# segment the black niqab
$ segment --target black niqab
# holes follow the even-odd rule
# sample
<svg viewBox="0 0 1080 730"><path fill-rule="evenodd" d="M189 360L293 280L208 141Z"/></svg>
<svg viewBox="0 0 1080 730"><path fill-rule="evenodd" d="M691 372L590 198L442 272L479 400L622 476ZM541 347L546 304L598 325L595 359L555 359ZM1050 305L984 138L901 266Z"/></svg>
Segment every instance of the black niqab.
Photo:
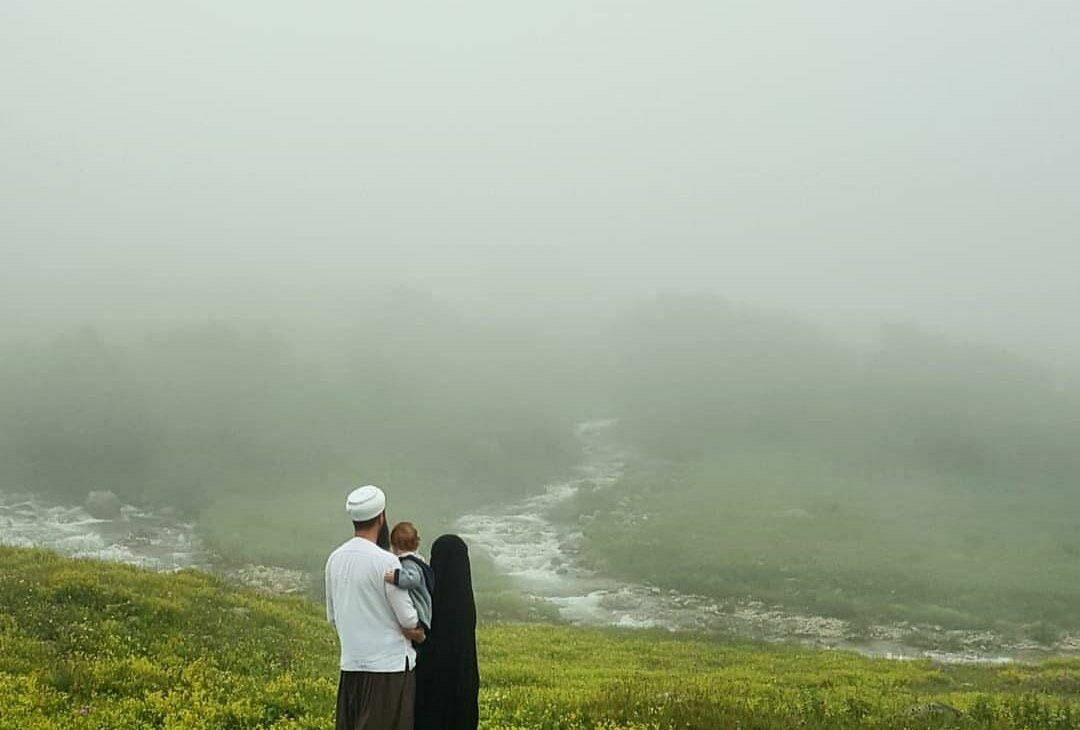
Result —
<svg viewBox="0 0 1080 730"><path fill-rule="evenodd" d="M436 581L432 607L432 626L417 662L417 683L416 730L475 730L478 725L478 701L479 679L475 637L476 614L467 544L457 535L443 535L433 543L431 553L431 565Z"/></svg>

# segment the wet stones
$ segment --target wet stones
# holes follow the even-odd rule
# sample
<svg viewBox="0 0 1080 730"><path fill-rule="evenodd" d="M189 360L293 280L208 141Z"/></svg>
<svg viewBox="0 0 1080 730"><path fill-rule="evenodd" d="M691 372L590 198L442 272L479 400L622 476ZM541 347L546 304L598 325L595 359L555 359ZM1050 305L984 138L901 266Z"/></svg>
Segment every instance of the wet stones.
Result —
<svg viewBox="0 0 1080 730"><path fill-rule="evenodd" d="M120 518L122 505L116 494L108 490L96 490L88 493L83 505L86 512L96 519L113 520Z"/></svg>
<svg viewBox="0 0 1080 730"><path fill-rule="evenodd" d="M235 583L254 589L259 592L276 595L303 594L309 590L311 579L306 572L273 566L249 564L227 572L225 577Z"/></svg>
<svg viewBox="0 0 1080 730"><path fill-rule="evenodd" d="M921 726L932 727L946 727L951 726L962 718L963 713L955 707L942 703L932 702L914 706L903 714L908 719L918 721Z"/></svg>
<svg viewBox="0 0 1080 730"><path fill-rule="evenodd" d="M561 542L559 545L559 549L564 555L573 556L579 555L581 551L581 546L580 541L571 538Z"/></svg>
<svg viewBox="0 0 1080 730"><path fill-rule="evenodd" d="M146 527L130 531L120 543L131 548L143 548L153 546L155 540L158 534Z"/></svg>
<svg viewBox="0 0 1080 730"><path fill-rule="evenodd" d="M584 479L577 483L577 487L578 491L585 494L590 494L598 490L598 485L593 479Z"/></svg>
<svg viewBox="0 0 1080 730"><path fill-rule="evenodd" d="M784 519L801 520L806 520L813 519L814 515L802 507L795 506L778 512L774 516Z"/></svg>

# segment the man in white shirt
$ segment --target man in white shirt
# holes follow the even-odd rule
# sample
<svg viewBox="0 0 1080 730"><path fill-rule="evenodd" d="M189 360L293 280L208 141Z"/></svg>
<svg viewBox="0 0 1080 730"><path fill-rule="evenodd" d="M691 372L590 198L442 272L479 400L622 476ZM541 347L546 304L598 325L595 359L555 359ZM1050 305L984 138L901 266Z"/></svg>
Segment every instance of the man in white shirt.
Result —
<svg viewBox="0 0 1080 730"><path fill-rule="evenodd" d="M425 639L415 609L406 591L383 581L386 570L400 569L399 559L377 545L379 534L385 527L385 494L377 487L368 485L354 490L347 499L346 510L354 524L354 537L330 554L326 567L326 591L327 617L337 630L341 645L340 676L337 703L336 730L412 730L415 687L414 669L416 656L411 642Z"/></svg>

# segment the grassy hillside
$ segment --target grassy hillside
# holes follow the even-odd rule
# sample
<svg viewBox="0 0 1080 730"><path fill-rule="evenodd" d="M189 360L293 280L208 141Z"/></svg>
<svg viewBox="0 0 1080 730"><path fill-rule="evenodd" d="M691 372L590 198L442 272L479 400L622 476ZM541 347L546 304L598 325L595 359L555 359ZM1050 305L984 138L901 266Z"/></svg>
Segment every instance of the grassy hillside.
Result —
<svg viewBox="0 0 1080 730"><path fill-rule="evenodd" d="M954 341L902 328L886 328L876 345L858 351L802 323L774 315L744 311L712 300L687 299L645 306L612 328L611 390L623 441L637 456L624 482L607 491L584 492L561 513L564 520L587 523L588 552L606 571L663 586L715 596L747 596L860 621L900 619L956 627L988 627L1050 639L1061 630L1080 630L1080 540L1075 529L1080 479L1080 393L1033 364L989 346ZM675 566L670 555L685 556Z"/></svg>
<svg viewBox="0 0 1080 730"><path fill-rule="evenodd" d="M1080 629L1080 565L1072 496L978 492L932 473L910 474L906 482L852 476L811 455L732 449L695 462L639 465L610 490L583 491L564 510L568 520L587 514L586 540L591 560L607 573L698 594L740 598L747 596L860 622L905 620L957 628L989 627L1008 635L1052 641L1061 631ZM687 556L679 565L672 565L671 555Z"/></svg>
<svg viewBox="0 0 1080 730"><path fill-rule="evenodd" d="M212 577L195 573L159 575L124 566L67 560L45 552L2 548L0 552L0 726L3 730L181 728L311 730L331 727L336 667L336 641L318 606L298 599L271 599L227 587ZM747 645L731 646L657 634L597 632L550 626L492 625L480 629L483 728L833 728L856 727L905 728L935 726L928 714L911 710L931 702L948 703L965 713L953 725L986 728L1080 728L1080 663L1057 662L1034 667L986 668L941 668L927 664L867 660L853 655Z"/></svg>

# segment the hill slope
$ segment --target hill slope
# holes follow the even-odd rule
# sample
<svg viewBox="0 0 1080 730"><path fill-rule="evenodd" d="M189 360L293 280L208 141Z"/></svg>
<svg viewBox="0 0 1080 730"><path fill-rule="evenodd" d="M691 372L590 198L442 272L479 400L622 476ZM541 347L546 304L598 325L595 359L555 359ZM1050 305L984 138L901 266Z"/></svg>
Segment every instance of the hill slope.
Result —
<svg viewBox="0 0 1080 730"><path fill-rule="evenodd" d="M125 566L64 559L48 552L0 548L0 730L180 728L268 728L296 730L331 727L336 673L336 641L318 606L299 599L268 598L228 587L213 577L191 572L163 576ZM868 660L852 655L773 647L723 645L654 634L587 631L551 626L494 625L481 628L482 710L485 728L640 728L921 727L933 725L931 702L947 703L964 711L960 726L1080 728L1080 662L1052 662L1037 667L975 668Z"/></svg>

